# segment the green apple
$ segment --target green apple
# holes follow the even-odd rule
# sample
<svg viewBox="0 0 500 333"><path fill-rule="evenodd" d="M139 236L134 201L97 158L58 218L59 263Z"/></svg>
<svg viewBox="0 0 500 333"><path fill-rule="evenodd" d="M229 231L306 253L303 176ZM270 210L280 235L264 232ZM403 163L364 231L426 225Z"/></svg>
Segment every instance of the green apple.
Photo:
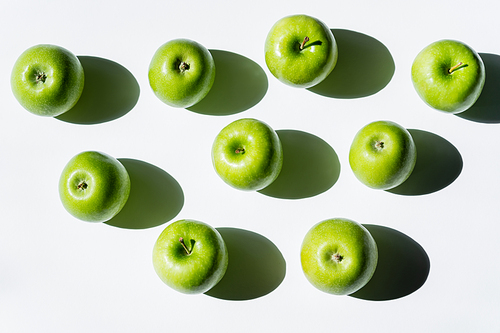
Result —
<svg viewBox="0 0 500 333"><path fill-rule="evenodd" d="M216 172L224 182L237 189L251 191L261 190L273 182L278 176L281 170L283 161L283 155L282 146L279 138L275 131L267 124L259 120L248 118L244 118L235 121L223 128L215 138L212 148L212 161Z"/></svg>
<svg viewBox="0 0 500 333"><path fill-rule="evenodd" d="M157 239L153 249L153 265L156 272L162 281L170 287L182 293L191 294L203 293L209 290L219 282L225 274L228 264L228 252L224 241L219 232L208 224L199 221L186 219L174 222L166 227Z"/></svg>
<svg viewBox="0 0 500 333"><path fill-rule="evenodd" d="M78 101L82 93L84 85L84 70L78 58L71 52L59 46L46 44L42 44L31 47L23 52L16 61L11 73L11 88L15 97L24 108L34 114L41 116L53 117L61 114L71 109Z"/></svg>
<svg viewBox="0 0 500 333"><path fill-rule="evenodd" d="M303 272L310 283L318 289L327 293L338 295L346 295L354 293L365 285L372 277L376 269L378 258L378 250L375 240L366 228L357 222L343 218L336 218L322 221L313 226L304 237L300 253Z"/></svg>
<svg viewBox="0 0 500 333"><path fill-rule="evenodd" d="M176 39L163 44L155 53L150 63L148 76L150 85L153 91L158 98L169 106L181 108L186 108L192 106L200 101L208 94L215 80L215 64L211 53L202 45L194 41L186 39Z"/></svg>
<svg viewBox="0 0 500 333"><path fill-rule="evenodd" d="M483 62L478 53L464 43L453 40L441 40L431 44L426 47L416 56L411 69L411 76L414 87L421 99L432 108L453 114L465 111L473 105L480 95L484 85L485 79L485 68Z"/></svg>
<svg viewBox="0 0 500 333"><path fill-rule="evenodd" d="M349 160L350 166L354 174L362 183L371 188L385 190L393 188L403 183L411 174L415 165L417 156L415 143L411 135L405 128L391 121L376 121L367 125L357 132L350 147L349 156Z"/></svg>
<svg viewBox="0 0 500 333"><path fill-rule="evenodd" d="M282 18L274 24L267 36L265 43L265 59L267 66L272 74L282 82L291 86L302 88L312 87L325 79L332 71L337 63L338 53L337 45L334 37L330 29L321 21L313 17L305 15L293 15Z"/></svg>
<svg viewBox="0 0 500 333"><path fill-rule="evenodd" d="M61 174L59 182L59 192L61 201L65 209L72 215L80 220L92 222L104 222L109 220L121 211L129 196L130 190L130 179L127 171L123 165L116 159L102 152L91 151L87 151L74 156L66 165Z"/></svg>

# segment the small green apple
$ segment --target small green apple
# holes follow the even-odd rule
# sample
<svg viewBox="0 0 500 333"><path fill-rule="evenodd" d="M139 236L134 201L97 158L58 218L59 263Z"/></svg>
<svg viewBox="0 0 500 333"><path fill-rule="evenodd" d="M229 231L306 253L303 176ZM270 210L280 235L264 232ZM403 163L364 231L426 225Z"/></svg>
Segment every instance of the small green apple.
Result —
<svg viewBox="0 0 500 333"><path fill-rule="evenodd" d="M378 249L375 241L367 229L357 222L342 218L335 218L322 221L313 226L304 237L300 253L303 272L310 283L318 289L327 293L338 295L349 295L363 287L372 277L376 269L378 258Z"/></svg>
<svg viewBox="0 0 500 333"><path fill-rule="evenodd" d="M282 18L274 24L267 36L265 43L265 59L267 66L272 74L282 82L288 85L301 88L306 88L314 86L325 79L332 71L336 64L338 56L338 51L336 42L332 32L323 22L313 17L305 15L293 15Z"/></svg>
<svg viewBox="0 0 500 333"><path fill-rule="evenodd" d="M67 164L62 171L59 182L59 192L61 201L65 209L72 215L81 220L91 222L104 222L109 220L121 211L129 196L130 190L130 179L127 171L123 165L116 159L104 153L93 151L87 151L74 156Z"/></svg>
<svg viewBox="0 0 500 333"><path fill-rule="evenodd" d="M403 183L410 175L415 165L417 156L415 143L411 135L405 128L391 121L375 121L362 128L355 136L350 148L349 155L349 160L350 166L357 179L367 186L372 188L385 190L393 188Z"/></svg>
<svg viewBox="0 0 500 333"><path fill-rule="evenodd" d="M209 290L219 282L225 274L228 264L228 252L224 240L218 231L206 223L194 220L185 219L174 222L166 227L157 239L153 249L153 263L155 271L162 281L170 287L182 293L191 294L203 293Z"/></svg>
<svg viewBox="0 0 500 333"><path fill-rule="evenodd" d="M15 97L24 108L34 114L41 116L53 117L61 114L71 109L77 102L82 94L84 83L84 70L78 58L71 52L59 46L46 44L41 44L29 48L23 52L15 62L11 75L11 88Z"/></svg>
<svg viewBox="0 0 500 333"><path fill-rule="evenodd" d="M485 79L485 68L483 62L478 53L464 43L453 40L441 40L431 44L426 47L416 56L411 69L411 76L414 87L421 99L432 108L453 114L465 111L473 105L480 95L484 85Z"/></svg>
<svg viewBox="0 0 500 333"><path fill-rule="evenodd" d="M245 118L234 121L221 130L215 139L212 148L212 161L216 172L224 182L237 189L251 191L261 190L273 182L278 176L281 170L283 161L283 155L282 146L279 138L275 131L267 124L259 120L249 118Z"/></svg>
<svg viewBox="0 0 500 333"><path fill-rule="evenodd" d="M149 82L152 89L156 96L167 105L180 108L186 108L192 106L200 101L208 94L215 80L215 64L211 53L202 45L194 41L186 39L175 39L164 44L157 50L152 59L149 68Z"/></svg>

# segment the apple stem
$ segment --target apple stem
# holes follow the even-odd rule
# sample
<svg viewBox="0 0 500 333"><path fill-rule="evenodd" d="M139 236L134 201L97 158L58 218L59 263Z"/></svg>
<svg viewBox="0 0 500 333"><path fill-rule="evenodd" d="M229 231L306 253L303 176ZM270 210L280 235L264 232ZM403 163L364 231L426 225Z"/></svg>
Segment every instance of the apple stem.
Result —
<svg viewBox="0 0 500 333"><path fill-rule="evenodd" d="M191 252L187 247L184 242L184 240L181 236L179 239L179 241L183 247L187 254L188 255L192 254L191 253Z"/></svg>
<svg viewBox="0 0 500 333"><path fill-rule="evenodd" d="M305 44L309 41L309 37L306 36L301 44L299 48L301 49L299 50L303 50L305 46Z"/></svg>
<svg viewBox="0 0 500 333"><path fill-rule="evenodd" d="M184 71L189 70L190 67L189 64L183 61L182 61L179 66L179 71L180 69L181 73L186 72Z"/></svg>
<svg viewBox="0 0 500 333"><path fill-rule="evenodd" d="M236 154L240 154L241 152L241 154L245 153L245 149L243 148L237 148L235 151Z"/></svg>
<svg viewBox="0 0 500 333"><path fill-rule="evenodd" d="M81 190L85 190L88 186L86 182L84 181L80 182L77 186L77 189Z"/></svg>
<svg viewBox="0 0 500 333"><path fill-rule="evenodd" d="M35 80L37 83L40 82L44 83L46 81L47 75L44 75L46 74L42 72L38 72L35 76Z"/></svg>
<svg viewBox="0 0 500 333"><path fill-rule="evenodd" d="M460 62L459 63L448 70L448 73L451 74L458 69L464 65L462 64L464 63Z"/></svg>
<svg viewBox="0 0 500 333"><path fill-rule="evenodd" d="M338 252L333 255L332 256L332 260L338 263L342 261L343 259L343 258Z"/></svg>

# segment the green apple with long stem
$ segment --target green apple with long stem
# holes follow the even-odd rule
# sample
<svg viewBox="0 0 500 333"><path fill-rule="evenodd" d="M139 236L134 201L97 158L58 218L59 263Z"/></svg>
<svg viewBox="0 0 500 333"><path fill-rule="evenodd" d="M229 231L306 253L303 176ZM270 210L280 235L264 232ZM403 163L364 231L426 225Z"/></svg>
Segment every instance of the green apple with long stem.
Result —
<svg viewBox="0 0 500 333"><path fill-rule="evenodd" d="M63 47L47 44L41 44L30 47L19 56L14 65L11 74L11 88L15 97L22 106L31 113L41 116L54 117L63 113L69 110L77 103L82 93L84 85L84 70L78 58L72 53Z"/></svg>
<svg viewBox="0 0 500 333"><path fill-rule="evenodd" d="M349 295L362 288L372 277L377 266L378 256L378 250L375 240L366 228L357 222L343 218L335 218L322 221L313 226L304 237L301 248L300 256L303 272L310 283L318 289L327 293L338 295Z"/></svg>
<svg viewBox="0 0 500 333"><path fill-rule="evenodd" d="M337 63L338 53L337 45L333 34L327 25L318 19L307 15L291 15L281 19L274 24L268 34L265 43L265 61L270 71L277 79L286 84L295 87L304 88L308 88L313 86L324 80L332 71Z"/></svg>
<svg viewBox="0 0 500 333"><path fill-rule="evenodd" d="M235 121L223 128L216 137L212 146L212 160L214 168L216 172L224 182L237 189L251 191L261 190L271 184L278 176L281 170L283 161L283 152L281 142L275 131L268 124L256 119L244 118Z"/></svg>
<svg viewBox="0 0 500 333"><path fill-rule="evenodd" d="M148 76L150 85L153 91L158 98L169 106L181 108L186 108L192 106L200 101L208 94L215 80L215 63L211 54L204 46L192 40L186 39L175 39L167 42L158 48L150 62Z"/></svg>
<svg viewBox="0 0 500 333"><path fill-rule="evenodd" d="M224 240L218 231L210 225L200 221L186 219L174 222L167 226L158 237L153 249L153 265L157 274L163 282L173 289L186 294L197 294L206 292L216 285L225 274L228 264L228 252Z"/></svg>
<svg viewBox="0 0 500 333"><path fill-rule="evenodd" d="M65 209L72 215L81 220L91 222L104 222L109 220L119 213L127 201L129 196L131 185L128 173L124 166L115 158L105 153L94 151L86 151L76 155L67 163L62 172L59 181L59 191L60 199Z"/></svg>
<svg viewBox="0 0 500 333"><path fill-rule="evenodd" d="M429 45L422 50L416 57L412 65L411 72L411 77L415 90L424 102L434 109L453 114L462 112L468 109L474 104L481 94L485 80L485 68L482 60L476 51L467 45L461 42L453 40L440 40Z"/></svg>
<svg viewBox="0 0 500 333"><path fill-rule="evenodd" d="M401 184L409 177L413 170L416 162L417 155L415 143L410 133L404 128L398 124L390 121L375 121L365 126L357 132L352 142L349 153L349 163L352 170L357 179L370 188L386 190L393 188Z"/></svg>

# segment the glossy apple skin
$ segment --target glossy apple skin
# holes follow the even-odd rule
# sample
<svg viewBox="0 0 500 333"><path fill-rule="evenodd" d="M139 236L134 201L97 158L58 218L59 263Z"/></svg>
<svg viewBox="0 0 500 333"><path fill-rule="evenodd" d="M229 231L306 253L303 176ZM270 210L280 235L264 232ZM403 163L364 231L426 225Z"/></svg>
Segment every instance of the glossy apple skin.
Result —
<svg viewBox="0 0 500 333"><path fill-rule="evenodd" d="M31 113L41 116L52 117L59 115L71 109L78 101L82 93L84 85L84 70L78 58L72 53L66 49L59 46L47 44L41 44L31 47L23 52L16 61L11 73L11 88L15 97L22 106ZM45 76L45 80L37 80L37 73Z"/></svg>
<svg viewBox="0 0 500 333"><path fill-rule="evenodd" d="M349 155L349 162L352 170L357 179L370 188L385 190L393 188L403 183L410 175L415 165L417 156L415 144L411 135L407 130L398 124L390 121L377 121L369 124L362 128L355 136L351 145Z"/></svg>
<svg viewBox="0 0 500 333"><path fill-rule="evenodd" d="M424 102L433 108L441 111L454 114L465 111L473 105L480 95L484 85L485 79L485 68L482 60L475 50L461 42L453 40L440 40L429 45L422 50L416 57L412 65L411 72L411 76L414 87L418 94ZM460 63L466 65L449 73L450 69Z"/></svg>
<svg viewBox="0 0 500 333"><path fill-rule="evenodd" d="M225 274L228 263L228 252L223 239L218 231L204 222L186 219L177 221L166 227L157 239L153 249L153 263L155 271L162 281L173 289L186 294L196 294L203 293L209 290L219 282ZM181 237L191 254L188 254L180 242Z"/></svg>
<svg viewBox="0 0 500 333"><path fill-rule="evenodd" d="M337 63L338 53L337 45L334 37L330 29L321 21L315 18L305 15L291 15L283 18L274 24L267 36L265 43L265 59L267 66L272 74L279 80L284 83L291 86L301 88L308 88L313 86L324 80L331 72ZM300 47L305 37L309 37L309 41L305 43L305 47L301 51Z"/></svg>
<svg viewBox="0 0 500 333"><path fill-rule="evenodd" d="M158 98L169 106L181 108L186 108L194 105L200 101L208 94L215 80L215 64L211 53L202 45L194 41L186 39L176 39L163 44L155 53L150 63L148 76L150 85L153 91ZM181 64L184 63L189 67L183 71Z"/></svg>
<svg viewBox="0 0 500 333"><path fill-rule="evenodd" d="M231 186L239 190L254 191L262 189L271 184L278 176L281 170L283 161L283 152L281 143L277 134L270 126L259 120L248 118L242 118L231 123L221 130L215 139L212 148L212 162L215 170L222 180Z"/></svg>
<svg viewBox="0 0 500 333"><path fill-rule="evenodd" d="M342 218L335 218L320 222L311 228L305 236L301 248L301 261L303 272L310 283L318 289L324 292L336 295L349 295L363 287L372 277L376 269L378 258L378 249L375 241L367 229L357 222ZM340 258L335 260L337 254Z"/></svg>
<svg viewBox="0 0 500 333"><path fill-rule="evenodd" d="M66 165L61 174L59 182L59 192L61 201L65 209L72 215L81 220L91 222L104 222L109 220L117 214L118 214L125 204L129 196L131 185L128 173L123 165L116 159L105 153L93 151L87 151L74 156Z"/></svg>

